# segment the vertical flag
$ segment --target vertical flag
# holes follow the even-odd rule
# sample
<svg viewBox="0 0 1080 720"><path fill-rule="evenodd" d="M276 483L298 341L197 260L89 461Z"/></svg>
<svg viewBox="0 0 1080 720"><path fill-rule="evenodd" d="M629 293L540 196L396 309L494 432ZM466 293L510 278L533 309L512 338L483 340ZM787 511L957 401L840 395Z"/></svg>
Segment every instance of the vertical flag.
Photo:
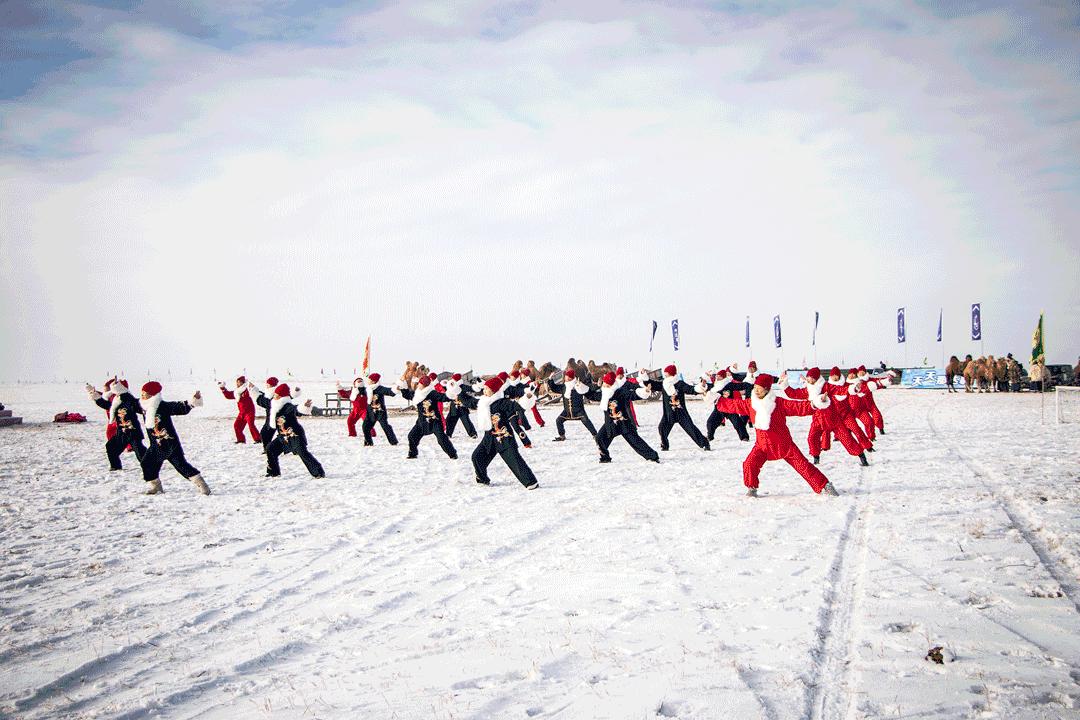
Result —
<svg viewBox="0 0 1080 720"><path fill-rule="evenodd" d="M974 341L981 340L981 310L980 303L974 303L971 308L971 339Z"/></svg>
<svg viewBox="0 0 1080 720"><path fill-rule="evenodd" d="M652 334L651 334L649 350L651 354L653 351L653 345L658 328L658 323L654 320L652 323Z"/></svg>
<svg viewBox="0 0 1080 720"><path fill-rule="evenodd" d="M816 346L816 332L818 328L819 316L819 312L815 310L814 317L814 324L812 336L812 346Z"/></svg>
<svg viewBox="0 0 1080 720"><path fill-rule="evenodd" d="M774 335L775 345L778 349L782 346L781 337L781 331L780 316L778 315L774 317L773 325L774 323Z"/></svg>
<svg viewBox="0 0 1080 720"><path fill-rule="evenodd" d="M905 308L902 307L897 309L897 343L904 343L906 340L905 313Z"/></svg>
<svg viewBox="0 0 1080 720"><path fill-rule="evenodd" d="M673 342L674 350L678 352L679 346L679 332L678 319L674 319L671 324L672 330Z"/></svg>
<svg viewBox="0 0 1080 720"><path fill-rule="evenodd" d="M939 321L937 331L937 342L942 342L942 309L939 308Z"/></svg>
<svg viewBox="0 0 1080 720"><path fill-rule="evenodd" d="M369 373L370 357L370 336L368 336L365 345L362 366L362 375L366 378Z"/></svg>
<svg viewBox="0 0 1080 720"><path fill-rule="evenodd" d="M747 348L750 348L750 320L749 316L746 316L745 333L745 344Z"/></svg>
<svg viewBox="0 0 1080 720"><path fill-rule="evenodd" d="M1043 313L1040 313L1039 320L1033 336L1032 344L1031 365L1045 365L1045 355L1043 337Z"/></svg>

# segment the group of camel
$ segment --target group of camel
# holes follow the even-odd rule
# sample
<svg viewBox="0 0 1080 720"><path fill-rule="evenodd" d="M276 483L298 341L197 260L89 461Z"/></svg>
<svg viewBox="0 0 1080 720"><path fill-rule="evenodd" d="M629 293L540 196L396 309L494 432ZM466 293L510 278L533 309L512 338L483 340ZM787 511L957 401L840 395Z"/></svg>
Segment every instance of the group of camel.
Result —
<svg viewBox="0 0 1080 720"><path fill-rule="evenodd" d="M1018 386L1022 379L1022 368L1014 358L996 358L992 355L974 360L971 355L967 355L964 360L959 360L954 354L946 368L947 383L951 391L956 392L953 386L956 377L964 377L965 393L1007 391L1010 385Z"/></svg>

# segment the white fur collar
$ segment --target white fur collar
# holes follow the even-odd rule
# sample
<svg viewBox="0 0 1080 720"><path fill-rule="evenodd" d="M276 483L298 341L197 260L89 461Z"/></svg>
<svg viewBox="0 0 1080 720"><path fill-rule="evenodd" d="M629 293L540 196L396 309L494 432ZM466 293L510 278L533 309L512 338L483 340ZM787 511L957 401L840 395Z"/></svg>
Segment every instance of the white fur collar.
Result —
<svg viewBox="0 0 1080 720"><path fill-rule="evenodd" d="M295 404L293 398L286 396L279 398L273 398L271 402L270 414L269 419L269 423L272 429L276 429L276 419L281 410L288 404Z"/></svg>
<svg viewBox="0 0 1080 720"><path fill-rule="evenodd" d="M485 432L492 429L491 420L491 408L492 404L503 397L504 388L499 388L501 389L490 396L482 395L477 400L476 424L480 432Z"/></svg>
<svg viewBox="0 0 1080 720"><path fill-rule="evenodd" d="M672 377L665 376L662 383L665 393L670 396L676 394L675 386L679 380L678 376L670 376Z"/></svg>
<svg viewBox="0 0 1080 720"><path fill-rule="evenodd" d="M617 386L609 386L603 385L601 388L600 408L606 413L608 403L618 388Z"/></svg>
<svg viewBox="0 0 1080 720"><path fill-rule="evenodd" d="M824 389L825 381L824 377L820 377L814 382L807 382L806 387L809 398L813 398L822 394Z"/></svg>
<svg viewBox="0 0 1080 720"><path fill-rule="evenodd" d="M363 385L359 386L354 385L350 392L350 401L355 402L359 396L362 391L366 393L366 389Z"/></svg>
<svg viewBox="0 0 1080 720"><path fill-rule="evenodd" d="M122 397L123 394L128 394L127 389L122 389L121 391L114 394L110 402L110 409L109 414L111 422L115 423L117 411L121 405Z"/></svg>
<svg viewBox="0 0 1080 720"><path fill-rule="evenodd" d="M144 410L144 416L147 424L153 427L156 423L156 416L158 408L162 401L161 392L141 402Z"/></svg>
<svg viewBox="0 0 1080 720"><path fill-rule="evenodd" d="M430 384L426 387L418 386L414 393L413 402L417 406L426 399L428 395L434 391L434 384Z"/></svg>
<svg viewBox="0 0 1080 720"><path fill-rule="evenodd" d="M843 376L837 381L833 381L831 377L828 380L828 384L836 386L843 386L847 384Z"/></svg>
<svg viewBox="0 0 1080 720"><path fill-rule="evenodd" d="M770 390L765 397L760 399L753 393L751 393L750 402L755 414L753 421L754 430L767 431L770 429L771 417L776 406L777 396L774 391Z"/></svg>

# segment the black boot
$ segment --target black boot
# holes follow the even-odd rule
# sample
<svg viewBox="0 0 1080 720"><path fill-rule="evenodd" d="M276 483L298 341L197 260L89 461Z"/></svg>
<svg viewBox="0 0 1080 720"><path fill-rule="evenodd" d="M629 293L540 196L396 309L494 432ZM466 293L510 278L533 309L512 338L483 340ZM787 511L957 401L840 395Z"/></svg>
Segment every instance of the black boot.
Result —
<svg viewBox="0 0 1080 720"><path fill-rule="evenodd" d="M814 466L815 465L819 465L820 455L814 455L815 456L812 456Z"/></svg>
<svg viewBox="0 0 1080 720"><path fill-rule="evenodd" d="M867 459L865 453L860 453L859 458L861 466L865 467L869 466L868 460Z"/></svg>

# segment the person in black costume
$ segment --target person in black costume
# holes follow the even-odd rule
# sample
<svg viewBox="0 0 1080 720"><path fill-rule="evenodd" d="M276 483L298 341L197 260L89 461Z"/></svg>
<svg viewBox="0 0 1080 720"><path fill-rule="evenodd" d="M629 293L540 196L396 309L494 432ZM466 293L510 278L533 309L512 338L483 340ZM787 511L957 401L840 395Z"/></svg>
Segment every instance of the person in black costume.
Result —
<svg viewBox="0 0 1080 720"><path fill-rule="evenodd" d="M539 487L537 479L518 450L515 433L521 434L520 426L515 427L517 413L520 403L503 395L503 380L496 376L484 382L482 397L477 400L477 425L483 432L483 438L472 454L476 483L490 485L487 468L496 455L500 456L514 475L525 488L531 490Z"/></svg>
<svg viewBox="0 0 1080 720"><path fill-rule="evenodd" d="M140 461L144 479L147 484L146 495L161 494L163 490L160 479L160 470L167 460L181 476L190 480L203 495L209 495L211 491L202 477L200 471L187 461L180 439L173 422L173 417L188 414L192 408L203 405L201 393L197 391L191 401L175 402L164 401L161 396L162 386L157 381L150 381L141 387L142 403L150 444Z"/></svg>
<svg viewBox="0 0 1080 720"><path fill-rule="evenodd" d="M748 442L749 438L747 427L748 421L747 417L719 411L716 406L719 399L742 398L747 398L752 390L753 385L743 382L734 381L726 369L720 369L716 375L713 384L705 395L706 403L713 408L707 423L707 439L711 441L714 437L716 429L723 424L725 419L730 420L732 425L741 441Z"/></svg>
<svg viewBox="0 0 1080 720"><path fill-rule="evenodd" d="M395 431L389 422L386 401L387 397L396 396L395 392L390 388L380 384L381 377L380 373L370 373L365 383L369 400L366 414L362 426L364 446L373 446L373 427L378 423L391 446L397 445L398 441Z"/></svg>
<svg viewBox="0 0 1080 720"><path fill-rule="evenodd" d="M699 394L697 389L677 377L677 369L675 365L668 365L664 370L664 376L661 382L652 381L646 374L638 376L643 385L648 383L654 391L659 391L663 396L663 414L658 428L661 441L661 451L669 450L669 433L677 423L702 450L710 450L709 442L695 425L685 406L685 394Z"/></svg>
<svg viewBox="0 0 1080 720"><path fill-rule="evenodd" d="M129 392L127 380L114 379L109 387L113 394L111 399L106 399L91 385L87 383L86 388L91 400L100 407L109 412L110 422L116 423L117 433L107 440L105 447L111 471L122 470L121 455L127 447L131 447L140 463L146 451L143 441L144 433L138 417L142 409L137 399Z"/></svg>
<svg viewBox="0 0 1080 720"><path fill-rule="evenodd" d="M301 414L291 395L289 385L282 383L275 388L268 413L275 435L267 445L267 477L279 477L281 473L280 469L279 458L283 453L291 453L299 457L313 478L324 478L325 474L323 467L310 451L307 445L306 434L298 419ZM310 406L310 399L306 405Z"/></svg>
<svg viewBox="0 0 1080 720"><path fill-rule="evenodd" d="M600 403L604 413L604 422L597 436L597 442L600 452L600 463L611 463L611 457L608 450L615 437L622 436L637 453L647 460L659 463L659 455L640 436L637 431L631 404L635 398L646 399L652 394L650 389L619 381L614 372L608 372L603 376L600 399Z"/></svg>
<svg viewBox="0 0 1080 720"><path fill-rule="evenodd" d="M473 388L464 386L461 373L454 373L446 382L446 394L450 399L450 405L446 415L446 433L448 437L452 437L458 423L460 422L468 436L474 439L478 437L476 429L471 420L469 413L477 408L478 399L473 395Z"/></svg>
<svg viewBox="0 0 1080 720"><path fill-rule="evenodd" d="M452 459L457 459L457 452L445 431L442 419L438 412L437 403L448 403L452 400L433 386L430 376L421 376L415 389L405 388L401 390L403 398L414 403L417 411L417 421L408 434L409 448L407 458L414 459L418 457L418 446L423 437L434 434L441 449Z"/></svg>
<svg viewBox="0 0 1080 720"><path fill-rule="evenodd" d="M584 407L584 401L594 390L588 385L578 379L575 370L569 369L564 372L562 384L550 378L547 382L551 391L563 395L563 411L556 419L556 426L558 434L554 441L565 441L565 423L571 421L581 422L595 440L598 432L586 413Z"/></svg>

